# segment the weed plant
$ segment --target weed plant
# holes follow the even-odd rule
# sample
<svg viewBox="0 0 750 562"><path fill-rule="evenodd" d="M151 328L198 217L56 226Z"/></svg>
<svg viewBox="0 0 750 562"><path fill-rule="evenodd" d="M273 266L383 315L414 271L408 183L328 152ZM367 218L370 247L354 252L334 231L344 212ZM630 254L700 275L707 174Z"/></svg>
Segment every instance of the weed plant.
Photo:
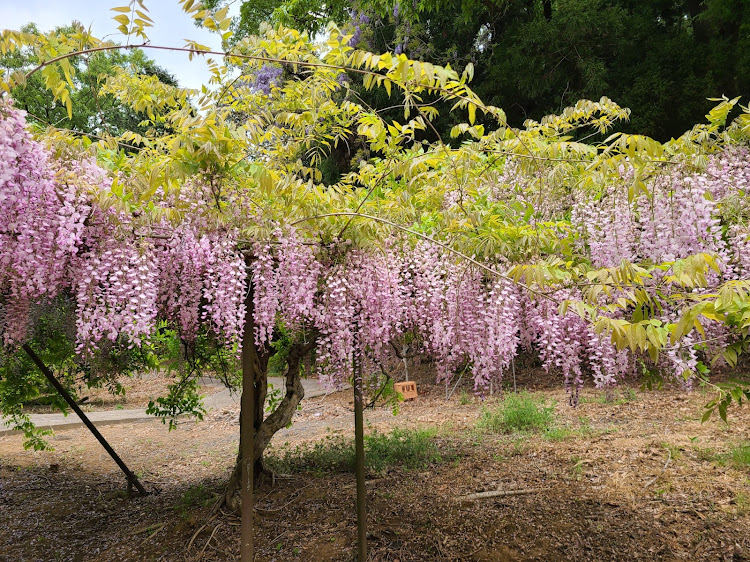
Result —
<svg viewBox="0 0 750 562"><path fill-rule="evenodd" d="M729 452L729 459L732 465L733 465L737 468L744 469L750 468L750 442L744 442L732 448Z"/></svg>
<svg viewBox="0 0 750 562"><path fill-rule="evenodd" d="M544 431L552 428L554 424L553 407L531 396L526 392L516 394L508 394L502 402L495 408L484 408L477 424L477 428L484 431L495 433L527 432Z"/></svg>
<svg viewBox="0 0 750 562"><path fill-rule="evenodd" d="M442 462L445 456L438 447L435 438L437 431L433 429L404 429L396 428L390 433L375 432L365 436L365 460L367 472L382 474L395 467L418 469ZM311 445L304 445L282 451L269 451L265 459L267 467L281 473L310 472L319 474L341 472L354 472L355 454L353 441L342 436L328 436L323 440Z"/></svg>
<svg viewBox="0 0 750 562"><path fill-rule="evenodd" d="M195 508L208 507L216 500L217 496L211 489L203 484L198 484L188 488L184 491L175 507L175 511L185 520Z"/></svg>

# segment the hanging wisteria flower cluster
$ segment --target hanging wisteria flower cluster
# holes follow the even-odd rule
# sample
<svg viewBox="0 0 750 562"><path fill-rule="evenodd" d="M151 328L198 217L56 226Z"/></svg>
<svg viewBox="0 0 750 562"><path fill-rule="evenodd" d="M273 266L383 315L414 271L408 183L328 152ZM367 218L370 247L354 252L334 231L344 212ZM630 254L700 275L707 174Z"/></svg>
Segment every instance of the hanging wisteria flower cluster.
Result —
<svg viewBox="0 0 750 562"><path fill-rule="evenodd" d="M603 193L593 197L581 193L572 210L572 221L581 233L593 264L599 267L611 267L624 259L630 261L648 260L655 263L676 260L700 252L710 252L719 256L728 277L742 272L733 272L732 264L745 260L743 230L732 231L732 242L728 246L722 237L722 229L717 201L729 193L741 192L749 184L747 166L739 164L749 158L747 149L733 147L712 158L705 171L699 172L675 166L648 180L646 185L649 195L642 194L628 200L628 183L632 181L633 169L621 168L621 181L608 185Z"/></svg>
<svg viewBox="0 0 750 562"><path fill-rule="evenodd" d="M477 393L500 381L521 349L536 353L547 370L560 370L573 402L586 376L599 386L611 386L633 369L634 355L616 349L606 334L599 334L575 313L559 311L561 300L582 298L577 289L564 289L550 295L538 295L502 277L492 275L433 244L393 237L370 249L313 243L293 228L277 226L266 239L240 243L240 230L204 215L205 202L211 199L211 185L198 177L188 178L177 195L155 192L154 202L180 219L143 224L131 213L119 207L99 208L90 194L113 195L114 185L110 175L89 158L52 164L46 149L26 132L23 112L4 101L0 108L0 324L4 346L25 341L30 308L65 293L75 301L78 351L93 352L104 339L138 345L153 333L157 320L170 321L184 340L195 340L202 326L212 330L231 347L240 347L248 291L252 292L256 347L269 348L280 326L297 333L315 332L318 344L317 359L323 379L333 385L349 378L356 364L365 372L381 367L391 352L389 343L408 333L435 362L440 380L449 381L461 371L470 371ZM594 266L615 266L622 260L664 262L707 251L718 256L723 268L712 282L749 275L750 237L742 223L722 231L719 200L733 192L727 185L748 185L746 154L738 149L716 156L703 174L679 168L656 177L648 185L651 195L627 199L628 171L623 169L622 182L608 187L599 198L579 197L571 217ZM696 369L697 357L690 338L687 345L662 355L676 375ZM720 327L709 327L715 342L724 337ZM675 310L664 309L663 321L674 321Z"/></svg>
<svg viewBox="0 0 750 562"><path fill-rule="evenodd" d="M175 323L187 339L195 337L199 322L208 322L231 343L239 340L244 312L243 294L245 279L244 263L236 250L236 243L226 233L206 230L203 223L188 220L171 230L172 236L165 242L135 235L128 213L111 209L103 210L88 202L89 190L107 194L113 183L105 171L89 159L53 164L45 148L25 131L24 113L3 100L0 110L0 222L0 290L3 312L2 338L5 345L24 342L31 305L51 300L66 289L72 294L76 304L77 345L80 353L94 348L105 338L112 341L122 338L136 345L153 332L156 319L161 314Z"/></svg>
<svg viewBox="0 0 750 562"><path fill-rule="evenodd" d="M81 241L84 222L90 210L64 181L57 181L53 167L46 151L40 144L34 141L25 129L25 113L14 108L10 102L0 100L0 293L3 297L5 312L3 343L19 341L25 336L29 307L36 299L53 297L63 288L68 278L69 265Z"/></svg>
<svg viewBox="0 0 750 562"><path fill-rule="evenodd" d="M734 146L712 157L704 171L675 166L647 180L645 184L649 194L628 199L628 186L633 177L633 169L621 169L622 181L608 186L604 193L594 197L582 194L573 209L572 220L581 235L583 246L596 267L616 267L621 261L661 263L670 262L703 252L716 256L721 273L709 272L707 279L709 286L701 290L708 293L724 281L746 278L750 275L750 245L747 228L739 224L731 225L725 235L720 214L722 200L746 189L750 183L747 163L749 155L746 148ZM692 343L698 343L704 338L692 333L680 346L668 350L660 360L666 371L671 372L676 380L685 383L685 377L696 372L699 359ZM711 334L709 340L715 344L727 341L728 329L716 321L703 328ZM677 321L679 308L657 297L663 322ZM658 271L653 273L657 282L662 275Z"/></svg>

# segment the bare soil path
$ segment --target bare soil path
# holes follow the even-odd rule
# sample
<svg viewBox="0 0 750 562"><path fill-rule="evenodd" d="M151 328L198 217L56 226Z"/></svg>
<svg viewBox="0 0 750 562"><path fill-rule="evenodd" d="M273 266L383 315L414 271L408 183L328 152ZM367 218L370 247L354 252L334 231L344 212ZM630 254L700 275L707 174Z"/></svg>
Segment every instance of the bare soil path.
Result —
<svg viewBox="0 0 750 562"><path fill-rule="evenodd" d="M146 412L146 407L134 408L122 408L124 402L114 409L108 408L89 409L86 415L97 427L106 425L155 421L161 421ZM239 395L232 390L223 386L220 381L205 378L201 387L204 397L203 403L207 413L225 410L230 411L239 407ZM35 427L56 430L67 429L84 426L83 422L73 413L64 414L60 413L31 413L30 418ZM302 383L305 390L305 397L312 398L321 396L327 393L317 381L312 379L303 379ZM269 377L269 383L273 384L275 388L284 388L284 379L275 377ZM140 388L135 397L128 396L130 404L143 402L143 392ZM0 426L0 435L13 432L12 428L5 426ZM95 403L100 406L107 403L102 399L101 404ZM157 395L148 396L152 399Z"/></svg>

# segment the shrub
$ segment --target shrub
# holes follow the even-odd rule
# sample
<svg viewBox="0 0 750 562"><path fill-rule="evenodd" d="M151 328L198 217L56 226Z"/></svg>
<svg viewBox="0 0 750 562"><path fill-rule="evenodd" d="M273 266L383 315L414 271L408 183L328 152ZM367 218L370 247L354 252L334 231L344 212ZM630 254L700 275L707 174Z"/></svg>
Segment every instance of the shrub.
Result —
<svg viewBox="0 0 750 562"><path fill-rule="evenodd" d="M414 430L394 429L390 434L376 433L365 437L366 459L367 468L376 472L383 472L392 466L402 466L406 468L422 468L442 461L442 456L434 440L436 429L424 429Z"/></svg>

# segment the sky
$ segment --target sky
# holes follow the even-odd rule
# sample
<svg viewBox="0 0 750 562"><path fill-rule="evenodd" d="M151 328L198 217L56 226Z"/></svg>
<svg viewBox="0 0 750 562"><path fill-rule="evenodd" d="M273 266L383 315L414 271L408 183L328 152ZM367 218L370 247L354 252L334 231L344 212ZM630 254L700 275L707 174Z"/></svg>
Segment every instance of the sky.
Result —
<svg viewBox="0 0 750 562"><path fill-rule="evenodd" d="M18 29L26 23L34 22L41 31L49 31L55 27L68 24L75 19L91 28L94 36L125 44L125 37L116 30L118 24L111 19L117 13L109 11L112 7L127 5L129 0L0 0L0 29ZM145 5L155 26L146 30L152 45L183 47L187 38L194 40L215 50L221 50L219 36L204 29L195 27L191 18L182 11L177 0L146 0ZM146 55L174 75L182 87L197 88L208 81L209 75L203 57L197 57L189 61L188 54L146 49ZM141 43L141 38L134 38L131 42ZM236 12L239 3L234 3Z"/></svg>

